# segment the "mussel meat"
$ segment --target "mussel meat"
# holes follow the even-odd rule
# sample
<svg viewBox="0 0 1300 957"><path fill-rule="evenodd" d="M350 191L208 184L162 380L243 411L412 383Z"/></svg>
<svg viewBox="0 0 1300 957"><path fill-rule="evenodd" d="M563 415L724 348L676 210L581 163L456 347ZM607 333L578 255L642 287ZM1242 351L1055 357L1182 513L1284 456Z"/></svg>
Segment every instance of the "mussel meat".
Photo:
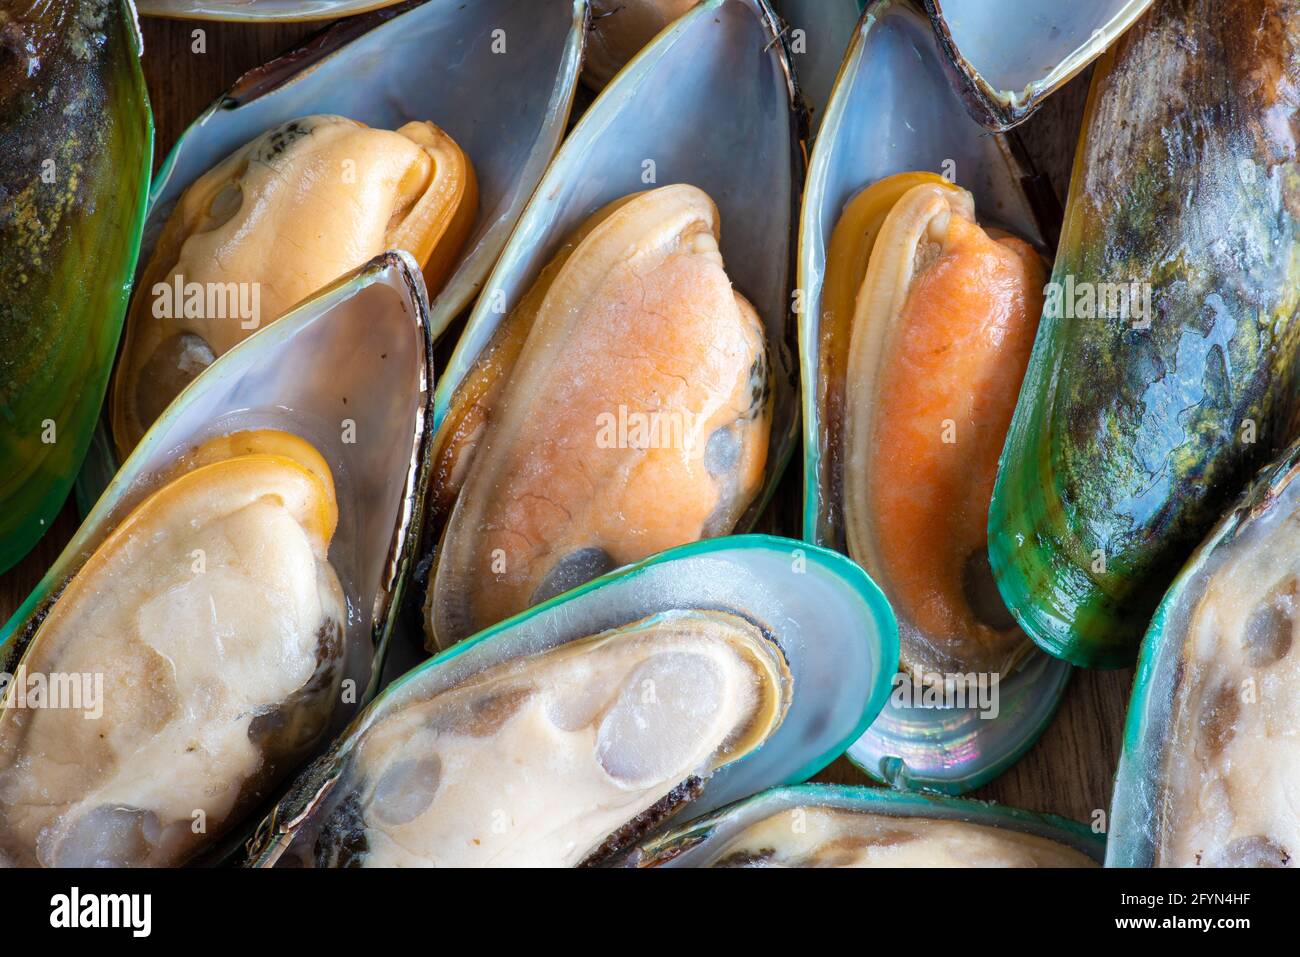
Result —
<svg viewBox="0 0 1300 957"><path fill-rule="evenodd" d="M1032 647L1001 603L987 559L987 514L1000 448L1013 410L1039 317L1046 271L1040 255L1026 242L977 225L972 194L931 173L902 173L877 181L847 203L828 248L821 331L823 372L831 446L842 442L840 478L847 549L887 593L899 618L903 667L933 673L1006 672Z"/></svg>
<svg viewBox="0 0 1300 957"><path fill-rule="evenodd" d="M593 215L564 246L506 321L462 389L443 429L436 479L460 490L442 537L428 601L429 624L437 644L444 647L496 622L624 564L677 545L730 532L763 484L772 414L771 386L764 328L753 308L731 286L718 249L718 211L706 193L690 185L674 185L618 199Z"/></svg>
<svg viewBox="0 0 1300 957"><path fill-rule="evenodd" d="M417 676L388 694L356 727L340 752L343 765L328 791L295 826L279 864L330 867L382 866L570 866L599 860L647 832L698 792L703 778L759 748L781 723L790 704L791 676L781 650L751 621L729 612L687 609L658 614L537 654L505 662L438 691L424 694Z"/></svg>
<svg viewBox="0 0 1300 957"><path fill-rule="evenodd" d="M188 186L167 221L137 288L128 317L126 341L113 386L113 431L120 455L126 455L170 401L212 361L313 293L388 249L404 249L422 266L427 287L435 293L448 274L474 222L478 196L473 167L455 142L431 122L409 122L395 131L379 130L341 116L315 115L279 124L232 154Z"/></svg>
<svg viewBox="0 0 1300 957"><path fill-rule="evenodd" d="M327 731L342 677L346 602L327 552L338 518L331 470L313 446L296 436L268 429L209 440L176 463L169 478L124 518L24 633L4 646L3 671L14 676L0 711L0 863L22 866L174 866L209 849L311 751Z"/></svg>
<svg viewBox="0 0 1300 957"><path fill-rule="evenodd" d="M1165 598L1144 641L1114 794L1109 859L1116 864L1146 866L1274 867L1295 866L1300 851L1300 814L1295 803L1295 771L1300 754L1300 555L1294 546L1300 531L1300 445L1296 445L1263 475L1196 553Z"/></svg>
<svg viewBox="0 0 1300 957"><path fill-rule="evenodd" d="M972 868L1097 867L1096 842L1073 822L970 801L921 797L871 788L807 785L772 789L654 837L623 856L619 862L629 866L870 868L887 867Z"/></svg>

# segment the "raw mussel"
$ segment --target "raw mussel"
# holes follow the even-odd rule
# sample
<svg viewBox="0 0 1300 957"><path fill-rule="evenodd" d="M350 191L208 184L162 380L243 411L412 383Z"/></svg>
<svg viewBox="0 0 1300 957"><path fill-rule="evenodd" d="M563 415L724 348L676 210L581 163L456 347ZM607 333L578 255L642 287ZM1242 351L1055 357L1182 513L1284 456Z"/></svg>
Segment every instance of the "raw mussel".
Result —
<svg viewBox="0 0 1300 957"><path fill-rule="evenodd" d="M337 24L241 79L191 124L160 169L152 194L143 252L163 276L141 276L130 345L119 364L117 383L118 440L126 451L138 435L140 413L156 413L160 400L220 350L201 340L183 306L210 299L225 340L246 336L250 319L220 320L221 313L243 313L257 291L263 314L275 299L284 308L316 281L323 283L381 250L411 242L410 251L426 262L436 293L430 301L430 323L436 337L475 297L564 133L577 84L587 13L585 0L533 5L504 0L433 0L415 7L381 10ZM282 232L311 238L317 228L346 234L300 255L273 240L265 257L266 237ZM111 454L102 453L81 485L92 501L116 466ZM194 261L206 272L177 286L174 268ZM267 175L272 169L301 175L276 188ZM453 212L443 232L421 212ZM156 321L154 310L168 311L167 296L179 322ZM290 282L296 265L308 269L313 282ZM231 229L256 223L259 243ZM311 215L296 223L283 221L290 208ZM165 339L156 366L147 368L159 339ZM318 143L315 130L331 134L331 144ZM275 199L273 208L256 207L259 199ZM159 387L141 386L140 373ZM360 209L340 201L360 199ZM395 213L393 228L382 216ZM292 189L310 181L311 190Z"/></svg>
<svg viewBox="0 0 1300 957"><path fill-rule="evenodd" d="M620 200L593 215L547 267L509 319L512 339L523 338L507 384L482 417L488 417L442 539L430 600L432 630L443 647L620 565L673 546L729 533L762 487L771 423L771 385L763 324L747 301L732 289L718 250L718 211L707 195L693 186L673 185Z"/></svg>
<svg viewBox="0 0 1300 957"><path fill-rule="evenodd" d="M421 277L405 254L386 254L233 349L192 382L149 430L49 573L0 635L0 668L12 677L0 706L0 863L28 866L161 866L222 857L240 837L239 825L279 784L338 730L373 690L414 548L413 517L427 478L431 349Z"/></svg>
<svg viewBox="0 0 1300 957"><path fill-rule="evenodd" d="M1094 75L1063 231L1039 333L1003 455L990 517L990 557L1003 597L1025 631L1046 651L1084 666L1113 667L1131 664L1152 612L1178 569L1251 474L1288 445L1300 426L1300 322L1296 321L1300 272L1296 141L1277 119L1292 112L1300 69L1300 2L1159 3L1105 56Z"/></svg>
<svg viewBox="0 0 1300 957"><path fill-rule="evenodd" d="M656 836L625 855L622 864L639 867L786 867L855 868L885 867L972 868L1096 867L1101 860L1105 840L1074 821L968 800L913 795L874 788L813 785L774 788Z"/></svg>
<svg viewBox="0 0 1300 957"><path fill-rule="evenodd" d="M0 716L0 861L13 866L175 865L183 862L253 808L269 787L299 763L325 735L342 680L345 596L326 555L338 520L331 470L314 448L291 434L261 429L203 443L187 457L180 474L153 492L122 520L63 589L31 633L8 643L4 672L18 675L13 702L36 675L84 678L82 707L7 705Z"/></svg>
<svg viewBox="0 0 1300 957"><path fill-rule="evenodd" d="M435 296L459 255L477 212L477 189L472 164L456 144L432 122L409 122L395 131L377 130L341 116L321 115L293 119L268 130L206 172L185 190L168 218L139 280L128 317L125 343L114 381L111 418L119 455L125 457L151 423L193 377L260 326L274 321L299 302L388 249L404 249L423 267L426 287Z"/></svg>
<svg viewBox="0 0 1300 957"><path fill-rule="evenodd" d="M800 236L801 348L805 382L805 537L852 555L883 589L899 619L902 667L893 701L850 755L870 773L894 784L958 792L975 787L1013 762L1041 732L1058 700L1069 670L1039 655L1003 605L989 567L987 513L1000 451L1034 338L1047 270L1041 255L1052 226L1051 210L1031 188L1036 181L1015 140L986 134L968 115L944 78L939 51L926 22L908 3L875 3L866 10L843 66L812 159Z"/></svg>
<svg viewBox="0 0 1300 957"><path fill-rule="evenodd" d="M118 340L140 242L152 158L153 128L139 61L140 44L130 3L113 0L67 0L57 3L17 0L0 8L0 573L14 565L40 538L63 505L94 432Z"/></svg>
<svg viewBox="0 0 1300 957"><path fill-rule="evenodd" d="M439 432L425 541L436 545L425 604L431 644L442 647L620 565L699 538L726 534L752 522L791 451L796 415L787 340L793 204L801 171L787 60L766 9L750 0L713 0L679 18L608 86L573 131L537 191L474 310L434 399ZM771 147L758 152L745 146L761 134Z"/></svg>
<svg viewBox="0 0 1300 957"><path fill-rule="evenodd" d="M1085 2L1044 3L1040 0L1003 0L997 4L982 0L923 0L945 55L947 66L973 116L988 128L1000 132L1018 124L1032 114L1046 98L1080 72L1121 36L1151 5L1153 0L1089 0Z"/></svg>
<svg viewBox="0 0 1300 957"><path fill-rule="evenodd" d="M1294 800L1300 745L1300 648L1297 640L1300 586L1300 445L1296 445L1263 472L1237 505L1219 523L1179 575L1158 610L1142 646L1112 803L1108 864L1124 866L1293 867L1300 852L1300 816Z"/></svg>
<svg viewBox="0 0 1300 957"><path fill-rule="evenodd" d="M863 572L841 557L797 542L754 536L689 544L559 597L451 648L398 680L360 716L331 752L307 771L261 827L252 845L253 861L261 866L568 866L602 861L687 807L703 811L778 782L801 781L828 763L883 703L896 637L887 607Z"/></svg>

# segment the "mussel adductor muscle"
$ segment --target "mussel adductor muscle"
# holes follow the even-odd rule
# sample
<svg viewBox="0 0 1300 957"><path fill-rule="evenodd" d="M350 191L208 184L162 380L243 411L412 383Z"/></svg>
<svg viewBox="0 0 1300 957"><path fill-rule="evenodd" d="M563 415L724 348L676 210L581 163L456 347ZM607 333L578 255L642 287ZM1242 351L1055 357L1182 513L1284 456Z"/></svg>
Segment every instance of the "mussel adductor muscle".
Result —
<svg viewBox="0 0 1300 957"><path fill-rule="evenodd" d="M469 235L477 210L477 185L472 164L455 142L432 122L408 122L394 131L373 128L339 115L312 115L277 124L215 165L186 188L166 221L132 300L122 358L114 379L112 407L114 438L123 457L178 393L218 357L313 294L386 250L403 249L421 266L430 295L436 295Z"/></svg>
<svg viewBox="0 0 1300 957"><path fill-rule="evenodd" d="M1300 5L1292 0L1220 3L1198 0L1155 8L1102 60L1094 79L1045 315L1007 442L990 513L990 557L1004 599L1023 627L1044 650L1079 664L1104 667L1130 664L1151 613L1186 556L1253 472L1292 440L1299 410L1300 204L1296 143L1282 117L1294 114L1300 69Z"/></svg>
<svg viewBox="0 0 1300 957"><path fill-rule="evenodd" d="M790 704L791 676L780 649L751 621L728 612L688 609L659 613L600 634L496 665L439 688L437 668L410 674L362 715L328 760L319 761L260 830L252 851L256 860L286 866L569 866L601 859L641 836L699 792L700 782L718 768L753 752L776 731Z"/></svg>
<svg viewBox="0 0 1300 957"><path fill-rule="evenodd" d="M149 184L153 134L131 6L119 0L67 0L57 3L17 0L0 8L0 572L10 567L38 540L62 506L87 449L97 421L135 268Z"/></svg>
<svg viewBox="0 0 1300 957"><path fill-rule="evenodd" d="M881 584L899 617L903 667L933 673L999 673L1010 670L1032 647L1001 604L987 561L987 513L1000 449L1028 359L1042 302L1045 267L1037 251L1019 239L987 232L976 222L973 196L932 173L903 173L877 181L849 200L829 245L820 330L824 443L840 501L846 550Z"/></svg>
<svg viewBox="0 0 1300 957"><path fill-rule="evenodd" d="M732 288L718 251L718 212L706 193L690 185L674 185L624 198L595 213L527 294L503 327L508 373L493 358L484 376L509 375L505 383L482 384L476 374L466 388L483 391L483 406L461 409L444 426L475 446L439 546L428 599L430 633L441 647L622 565L668 548L730 532L763 485L772 417L771 375L763 326L752 307ZM451 477L446 454L440 453L439 478Z"/></svg>
<svg viewBox="0 0 1300 957"><path fill-rule="evenodd" d="M311 445L287 433L259 431L197 448L190 462L125 516L32 624L0 708L0 864L23 866L176 866L208 851L312 751L325 735L340 696L347 612L343 590L326 554L338 518L330 469Z"/></svg>
<svg viewBox="0 0 1300 957"><path fill-rule="evenodd" d="M1294 867L1300 852L1300 816L1294 798L1300 753L1300 555L1295 546L1300 530L1300 448L1298 444L1266 471L1200 547L1166 596L1144 641L1113 799L1109 862L1129 866Z"/></svg>

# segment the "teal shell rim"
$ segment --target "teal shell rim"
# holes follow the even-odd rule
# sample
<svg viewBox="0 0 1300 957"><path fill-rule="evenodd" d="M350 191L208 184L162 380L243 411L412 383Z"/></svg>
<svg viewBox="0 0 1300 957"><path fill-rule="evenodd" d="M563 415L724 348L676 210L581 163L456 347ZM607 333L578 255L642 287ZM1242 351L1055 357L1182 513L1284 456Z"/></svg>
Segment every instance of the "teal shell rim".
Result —
<svg viewBox="0 0 1300 957"><path fill-rule="evenodd" d="M777 786L740 800L673 829L673 833L719 819L744 808L774 798L813 798L806 803L823 802L828 798L872 808L906 809L904 816L919 817L936 808L959 815L965 820L995 826L1016 825L1008 829L1045 836L1052 835L1055 840L1086 854L1098 863L1102 863L1107 843L1105 835L1097 833L1081 822L1051 813L1029 811L1000 803L933 793L902 791L866 785L802 783Z"/></svg>
<svg viewBox="0 0 1300 957"><path fill-rule="evenodd" d="M744 534L700 541L670 549L592 580L583 585L532 607L445 649L391 682L375 701L396 694L409 683L479 645L490 641L537 616L615 581L635 579L653 567L679 560L729 551L767 550L789 554L794 551L803 551L806 557L850 587L865 603L880 634L881 666L854 730L832 748L808 761L786 779L788 784L805 781L827 766L867 729L888 700L892 679L898 656L898 629L894 613L878 587L860 567L838 552L795 539L763 534Z"/></svg>

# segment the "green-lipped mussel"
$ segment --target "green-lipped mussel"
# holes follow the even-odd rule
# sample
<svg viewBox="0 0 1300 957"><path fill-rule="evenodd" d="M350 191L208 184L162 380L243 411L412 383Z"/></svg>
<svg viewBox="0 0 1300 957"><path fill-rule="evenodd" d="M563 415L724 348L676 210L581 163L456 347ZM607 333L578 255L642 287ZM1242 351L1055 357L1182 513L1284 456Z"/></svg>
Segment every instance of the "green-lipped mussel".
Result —
<svg viewBox="0 0 1300 957"><path fill-rule="evenodd" d="M1293 112L1300 71L1300 4L1290 1L1206 3L1161 4L1129 31L1101 62L1094 77L1065 222L1042 323L1004 453L990 515L990 557L1003 597L1023 628L1044 650L1079 664L1115 667L1131 663L1151 613L1182 562L1252 472L1288 444L1300 422L1297 361L1300 357L1300 214L1295 141L1280 118Z"/></svg>
<svg viewBox="0 0 1300 957"><path fill-rule="evenodd" d="M325 735L343 677L345 598L327 553L339 516L329 467L311 445L287 433L257 430L205 443L188 455L182 473L151 494L120 523L67 584L31 632L7 644L3 670L19 681L0 716L0 862L12 866L173 866L187 861L251 810ZM92 678L79 708L44 700L26 708L25 684L39 675L54 689L59 676Z"/></svg>
<svg viewBox="0 0 1300 957"><path fill-rule="evenodd" d="M114 377L111 421L119 455L124 458L154 420L178 393L217 357L318 290L389 249L404 249L423 267L427 290L436 295L459 256L477 212L477 188L472 164L452 139L431 122L409 122L394 131L377 130L339 115L298 117L268 130L221 161L186 188L164 225L136 288L128 318L123 354Z"/></svg>
<svg viewBox="0 0 1300 957"><path fill-rule="evenodd" d="M95 428L118 339L139 246L152 157L153 128L139 61L140 44L130 4L122 0L68 0L58 3L18 0L0 9L0 573L16 563L45 532L66 498Z"/></svg>
<svg viewBox="0 0 1300 957"><path fill-rule="evenodd" d="M326 245L319 259L299 263L321 284L392 245L405 247L429 268L429 321L435 337L476 297L564 134L575 93L588 14L585 0L530 5L508 0L431 0L379 10L335 24L286 54L243 75L187 127L155 177L143 247L144 260L167 274L136 289L135 341L122 355L117 379L119 431L128 448L138 437L139 418L126 367L159 358L147 377L164 388L140 387L146 419L218 349L202 338L203 326L220 325L221 308L239 315L221 331L226 343L251 333L254 322L241 314L259 297L257 327L266 326L272 298L285 308L306 283L287 296L276 292L287 272L262 268L283 256L294 258L285 240L311 240L311 228L325 224L355 231ZM77 487L84 503L98 497L120 461L108 439L97 441ZM214 250L219 236L227 240L219 252L249 276L229 275L208 259L206 280L176 276ZM420 210L454 213L432 252L415 240L438 233L437 224L420 219ZM297 174L278 186L268 181L270 167L254 161L261 147L279 173ZM183 307L201 300L218 322L187 316ZM512 69L503 71L495 30L503 31ZM236 224L258 226L251 243L229 233ZM281 238L261 264L256 253L272 232ZM153 349L162 327L174 327L169 348ZM308 127L331 136L318 147L301 134ZM300 223L281 220L291 205L304 214ZM153 310L167 311L169 295L173 320L154 320ZM472 218L467 237L456 238L465 223L456 216ZM419 191L424 176L437 196ZM456 56L430 55L455 48ZM275 209L254 205L274 199Z"/></svg>
<svg viewBox="0 0 1300 957"><path fill-rule="evenodd" d="M622 857L623 865L641 867L792 867L859 868L886 867L971 868L1097 867L1105 841L1076 822L975 801L905 794L876 788L808 785L771 789L653 837Z"/></svg>
<svg viewBox="0 0 1300 957"><path fill-rule="evenodd" d="M1112 803L1108 864L1125 866L1294 867L1300 852L1300 817L1295 802L1300 753L1300 643L1296 643L1300 588L1300 444L1267 469L1202 544L1166 595L1143 642Z"/></svg>
<svg viewBox="0 0 1300 957"><path fill-rule="evenodd" d="M745 528L754 521L792 449L797 412L788 348L793 205L802 168L789 67L771 13L755 0L706 0L672 23L607 87L571 133L530 203L472 313L435 396L438 437L424 543L432 549L426 587L426 623L431 647L442 647L620 565L680 544ZM741 57L755 57L762 68L738 72L730 67ZM774 148L747 150L758 130ZM678 120L646 122L647 111Z"/></svg>
<svg viewBox="0 0 1300 957"><path fill-rule="evenodd" d="M679 544L728 533L762 486L770 428L771 392L763 325L748 302L733 291L718 250L719 216L710 198L692 186L674 185L619 200L593 215L548 266L508 320L492 360L479 365L481 379L495 372L500 353L514 352L508 384L462 388L452 430L462 445L478 427L473 450L454 449L456 459L472 458L442 539L430 597L430 622L442 647L612 569Z"/></svg>
<svg viewBox="0 0 1300 957"><path fill-rule="evenodd" d="M800 231L800 346L804 378L805 538L849 553L882 586L899 619L902 653L896 694L871 730L848 753L869 773L892 784L958 793L978 786L1015 761L1045 728L1063 689L1069 669L1038 654L1002 604L987 559L987 513L997 462L1039 318L1052 211L1033 190L1035 179L1014 138L988 135L969 115L944 74L943 56L924 17L908 2L878 2L867 7L845 59L814 150Z"/></svg>
<svg viewBox="0 0 1300 957"><path fill-rule="evenodd" d="M14 677L0 703L0 862L23 865L167 865L227 856L248 817L284 778L338 731L374 688L414 548L413 527L427 475L432 346L419 271L407 255L389 252L224 355L190 384L148 431L50 571L0 634L0 670Z"/></svg>
<svg viewBox="0 0 1300 957"><path fill-rule="evenodd" d="M797 542L752 535L686 545L561 596L449 649L397 681L362 714L329 754L307 771L259 829L251 853L261 866L565 866L602 861L688 806L704 811L778 782L802 780L830 761L883 702L896 638L887 607L863 572L841 557Z"/></svg>

